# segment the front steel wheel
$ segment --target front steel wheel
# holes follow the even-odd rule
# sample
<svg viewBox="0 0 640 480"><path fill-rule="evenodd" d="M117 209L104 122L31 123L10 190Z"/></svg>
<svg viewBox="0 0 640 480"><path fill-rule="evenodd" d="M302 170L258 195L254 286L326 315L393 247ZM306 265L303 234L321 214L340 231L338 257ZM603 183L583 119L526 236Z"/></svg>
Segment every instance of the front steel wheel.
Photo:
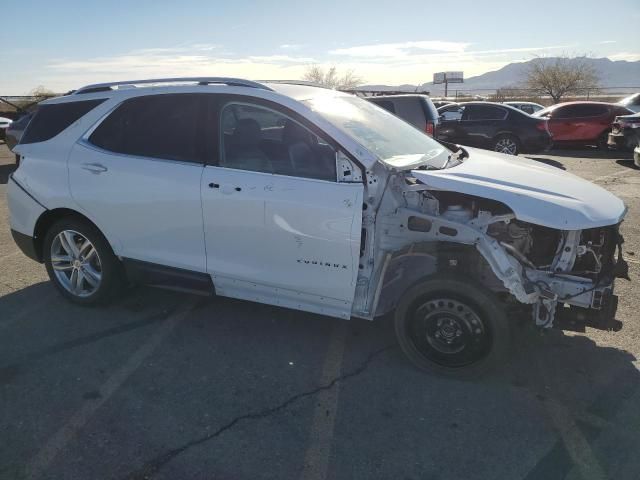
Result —
<svg viewBox="0 0 640 480"><path fill-rule="evenodd" d="M414 309L411 315L409 335L411 340L416 348L432 361L442 366L455 368L469 365L484 358L490 350L492 341L491 329L484 322L477 309L465 302L451 298L441 297L434 297L425 300Z"/></svg>
<svg viewBox="0 0 640 480"><path fill-rule="evenodd" d="M502 305L495 295L490 291L470 280L447 276L436 276L417 284L406 292L401 299L396 310L395 321L396 336L404 353L413 364L421 369L449 376L468 378L478 376L502 361L507 352L510 339L509 323Z"/></svg>

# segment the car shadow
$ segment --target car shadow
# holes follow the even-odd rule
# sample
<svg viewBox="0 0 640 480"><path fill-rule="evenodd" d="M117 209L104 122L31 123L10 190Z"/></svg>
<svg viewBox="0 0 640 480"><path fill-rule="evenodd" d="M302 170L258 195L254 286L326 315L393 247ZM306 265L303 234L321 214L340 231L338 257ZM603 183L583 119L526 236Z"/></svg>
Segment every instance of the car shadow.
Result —
<svg viewBox="0 0 640 480"><path fill-rule="evenodd" d="M529 159L543 163L566 171L566 167L560 162L556 160L546 158L542 157L535 157L527 156Z"/></svg>
<svg viewBox="0 0 640 480"><path fill-rule="evenodd" d="M0 184L6 184L8 181L9 175L14 172L16 168L16 164L3 164L1 165L0 166Z"/></svg>
<svg viewBox="0 0 640 480"><path fill-rule="evenodd" d="M640 170L633 160L631 159L629 160L617 160L616 163L621 166L629 168L635 170Z"/></svg>
<svg viewBox="0 0 640 480"><path fill-rule="evenodd" d="M632 158L632 152L611 149L607 150L603 150L593 147L575 148L577 147L556 147L544 154L559 157L583 158L598 159L623 159Z"/></svg>
<svg viewBox="0 0 640 480"><path fill-rule="evenodd" d="M514 319L523 325L514 334L513 355L497 372L475 380L463 381L438 377L420 372L406 360L393 339L393 322L389 315L373 322L356 319L346 321L267 305L216 297L200 302L177 328L167 345L157 350L154 363L169 362L177 368L188 368L169 382L162 382L163 370L146 369L144 379L162 384L162 400L189 391L190 404L198 405L213 398L195 379L207 375L211 382L224 378L226 390L241 392L243 374L256 368L255 358L276 358L284 345L298 346L313 352L323 352L332 341L337 324L346 327L339 409L344 417L339 429L358 429L357 414L352 421L349 414L364 408L371 417L380 409L394 413L394 429L407 434L396 437L394 449L416 449L410 443L412 436L425 434L415 422L416 415L431 415L435 430L440 424L439 405L461 418L453 429L470 422L505 427L504 412L516 411L527 418L536 419L545 414L554 428L563 429L567 424L556 425L558 408L570 418L559 420L576 426L571 435L581 435L604 462L606 470L612 470L640 440L640 431L616 419L628 412L635 411L634 401L640 393L640 374L634 365L635 357L627 351L610 346L599 345L587 335L566 334L557 330L541 332L529 326L528 319ZM125 344L138 328L157 321L150 316L164 291L140 288L109 307L103 307L100 319L78 314L79 308L62 301L42 300L64 315L66 310L80 321L98 324L98 331L81 338L65 338L64 330L50 336L51 341L29 357L29 361L37 364L39 375L23 376L24 382L35 382L48 375L46 363L55 364L57 355L68 355L78 349L83 362L68 364L68 377L75 378L79 373L81 364L104 363L100 349L91 347L99 342L120 337ZM552 444L528 444L527 437L536 438L536 426L524 421L519 427L523 439L521 447L543 452L526 475L525 479L564 478L575 466L571 452L559 434ZM271 380L254 385L234 400L251 406L250 397L262 395L270 397L274 384L287 391L308 390L306 382L298 384L290 369L265 370ZM28 306L54 289L49 283L39 283L0 297L0 312ZM478 434L488 445L500 443L488 432L476 431L473 435L456 437L457 448L468 453L465 461L480 465L486 462L485 450L477 448ZM300 366L311 365L305 375L317 375L314 365L325 360L292 347ZM148 420L162 424L185 408L182 403L163 402L162 415ZM135 320L116 328L107 320L116 320L120 310L132 311L151 320ZM612 435L617 435L617 452L602 456L601 446ZM198 438L202 435L200 428L186 425L184 436ZM157 442L171 444L176 433L168 427L166 438L158 438ZM39 319L26 316L20 320L24 330ZM5 382L11 383L21 371L6 370ZM141 401L130 392L119 400L136 404ZM41 406L43 415L53 414L44 400ZM182 303L188 296L176 293L175 303ZM295 395L280 400L284 405L301 395ZM250 407L256 409L272 408L271 403ZM311 383L327 384L333 379L318 379ZM476 411L484 412L482 419L472 417ZM12 418L11 421L24 421L28 418ZM402 392L402 402L398 401L397 392ZM498 471L495 478L507 478ZM125 439L113 438L114 445ZM385 353L371 357L377 350ZM120 427L126 432L124 418ZM0 352L4 348L0 335Z"/></svg>

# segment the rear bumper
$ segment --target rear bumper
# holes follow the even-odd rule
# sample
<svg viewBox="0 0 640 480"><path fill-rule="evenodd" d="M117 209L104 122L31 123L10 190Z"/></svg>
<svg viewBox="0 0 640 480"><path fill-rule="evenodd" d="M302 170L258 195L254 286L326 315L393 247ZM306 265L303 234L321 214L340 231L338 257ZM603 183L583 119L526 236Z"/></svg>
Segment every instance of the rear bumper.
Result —
<svg viewBox="0 0 640 480"><path fill-rule="evenodd" d="M549 150L552 145L552 138L548 135L539 135L541 136L529 138L522 141L522 147L523 153L538 153Z"/></svg>
<svg viewBox="0 0 640 480"><path fill-rule="evenodd" d="M14 240L16 244L23 253L28 257L40 263L43 262L39 255L36 247L36 243L34 238L28 235L19 232L15 230L11 229L11 233Z"/></svg>
<svg viewBox="0 0 640 480"><path fill-rule="evenodd" d="M21 185L16 180L13 174L10 175L7 187L7 200L9 211L9 222L13 237L17 245L26 255L39 261L36 251L34 239L36 223L40 217L47 209L37 200Z"/></svg>

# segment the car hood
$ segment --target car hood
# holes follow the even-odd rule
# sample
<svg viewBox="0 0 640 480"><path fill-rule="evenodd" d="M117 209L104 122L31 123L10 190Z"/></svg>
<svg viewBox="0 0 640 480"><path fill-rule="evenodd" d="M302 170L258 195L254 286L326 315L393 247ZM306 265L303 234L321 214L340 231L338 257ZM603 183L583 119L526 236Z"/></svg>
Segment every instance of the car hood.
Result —
<svg viewBox="0 0 640 480"><path fill-rule="evenodd" d="M626 207L620 199L601 187L560 169L521 157L513 157L493 152L471 148L467 148L469 155L461 164L442 170L412 170L412 175L423 183L435 189L458 192L499 201L507 205L520 220L539 225L562 230L579 230L610 225L620 223L626 212Z"/></svg>

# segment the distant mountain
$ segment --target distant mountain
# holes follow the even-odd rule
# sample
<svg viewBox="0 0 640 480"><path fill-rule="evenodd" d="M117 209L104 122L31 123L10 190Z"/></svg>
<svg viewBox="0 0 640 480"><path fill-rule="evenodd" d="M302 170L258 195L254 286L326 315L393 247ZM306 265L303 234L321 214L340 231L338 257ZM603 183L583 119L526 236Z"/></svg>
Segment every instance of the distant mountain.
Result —
<svg viewBox="0 0 640 480"><path fill-rule="evenodd" d="M526 77L526 72L531 61L511 63L498 70L489 72L466 79L463 84L449 84L450 95L456 90L493 90L506 87L517 87L523 85ZM587 59L599 75L601 87L640 87L640 61L631 62L627 61L613 61L607 58L599 58L595 59ZM432 96L444 96L444 85L434 85L430 82L419 86L413 85L390 86L384 85L365 85L358 88L364 90L402 91L413 92L417 89L431 92ZM550 62L556 59L549 58Z"/></svg>

